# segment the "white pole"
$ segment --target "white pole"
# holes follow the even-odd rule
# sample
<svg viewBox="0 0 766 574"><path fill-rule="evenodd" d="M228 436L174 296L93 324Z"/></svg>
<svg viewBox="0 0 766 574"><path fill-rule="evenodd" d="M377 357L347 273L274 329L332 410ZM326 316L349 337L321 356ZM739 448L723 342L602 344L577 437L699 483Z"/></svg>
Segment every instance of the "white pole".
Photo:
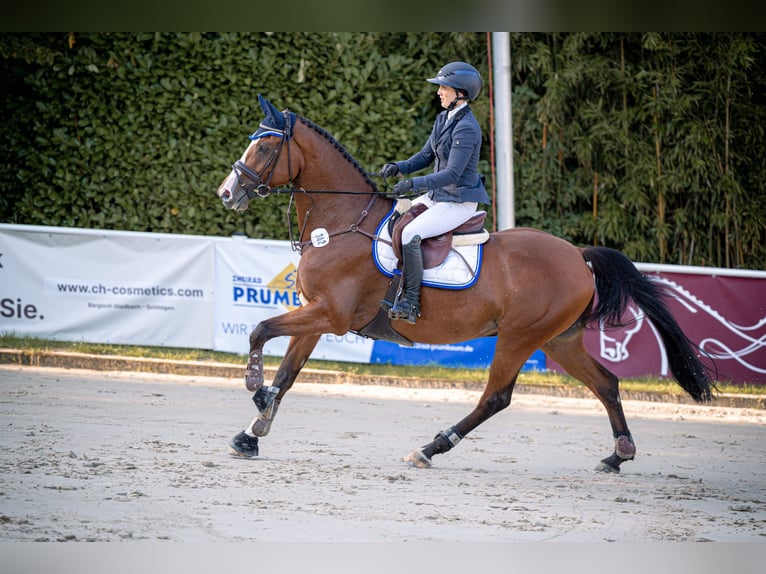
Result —
<svg viewBox="0 0 766 574"><path fill-rule="evenodd" d="M492 37L495 119L495 157L497 185L497 229L501 230L515 227L514 200L513 150L511 91L511 59L510 32L493 32Z"/></svg>

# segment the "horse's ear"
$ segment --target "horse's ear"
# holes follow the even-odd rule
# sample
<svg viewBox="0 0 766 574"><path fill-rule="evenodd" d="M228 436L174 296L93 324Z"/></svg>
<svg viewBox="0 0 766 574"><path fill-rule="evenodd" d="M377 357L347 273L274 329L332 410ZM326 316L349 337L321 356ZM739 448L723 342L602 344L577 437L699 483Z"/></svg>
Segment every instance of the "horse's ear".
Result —
<svg viewBox="0 0 766 574"><path fill-rule="evenodd" d="M264 113L265 117L261 125L263 125L282 130L284 129L284 119L282 114L266 99L260 94L258 94L258 101Z"/></svg>

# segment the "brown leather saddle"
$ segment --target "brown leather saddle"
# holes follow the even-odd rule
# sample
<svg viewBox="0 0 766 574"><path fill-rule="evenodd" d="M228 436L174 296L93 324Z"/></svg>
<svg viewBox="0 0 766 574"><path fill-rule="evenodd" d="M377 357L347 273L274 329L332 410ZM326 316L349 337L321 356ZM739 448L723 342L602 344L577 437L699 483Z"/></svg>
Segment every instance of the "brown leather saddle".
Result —
<svg viewBox="0 0 766 574"><path fill-rule="evenodd" d="M466 235L476 233L485 233L483 226L487 215L486 211L478 211L475 215L455 229L441 235L423 240L421 246L423 257L424 269L430 269L438 266L443 263L452 248L454 235ZM393 225L391 230L392 246L397 258L402 262L401 237L403 228L428 208L424 205L416 204L403 214L392 221Z"/></svg>

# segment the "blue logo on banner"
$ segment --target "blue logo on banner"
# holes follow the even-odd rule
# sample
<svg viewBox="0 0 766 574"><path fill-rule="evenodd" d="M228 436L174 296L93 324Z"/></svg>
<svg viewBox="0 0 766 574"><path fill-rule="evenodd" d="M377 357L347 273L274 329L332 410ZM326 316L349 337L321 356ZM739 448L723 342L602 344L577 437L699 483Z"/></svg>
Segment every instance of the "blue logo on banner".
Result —
<svg viewBox="0 0 766 574"><path fill-rule="evenodd" d="M371 364L416 365L431 365L455 368L488 368L494 356L496 337L484 337L456 344L430 345L432 344L415 343L413 347L402 346L394 343L383 341L375 341L370 360ZM521 371L537 370L542 372L546 367L546 357L542 351L538 350L527 360Z"/></svg>

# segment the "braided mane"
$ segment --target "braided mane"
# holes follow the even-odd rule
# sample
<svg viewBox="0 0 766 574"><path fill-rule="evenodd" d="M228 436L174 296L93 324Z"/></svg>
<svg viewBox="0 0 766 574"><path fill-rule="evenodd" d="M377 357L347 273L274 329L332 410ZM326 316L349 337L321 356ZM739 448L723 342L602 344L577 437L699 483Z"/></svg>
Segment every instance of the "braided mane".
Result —
<svg viewBox="0 0 766 574"><path fill-rule="evenodd" d="M378 190L376 184L370 179L366 172L358 162L326 129L319 126L310 120L302 116L295 114L301 121L303 123L321 135L327 140L341 153L343 157L357 169L364 177L366 181L373 189L376 193Z"/></svg>

